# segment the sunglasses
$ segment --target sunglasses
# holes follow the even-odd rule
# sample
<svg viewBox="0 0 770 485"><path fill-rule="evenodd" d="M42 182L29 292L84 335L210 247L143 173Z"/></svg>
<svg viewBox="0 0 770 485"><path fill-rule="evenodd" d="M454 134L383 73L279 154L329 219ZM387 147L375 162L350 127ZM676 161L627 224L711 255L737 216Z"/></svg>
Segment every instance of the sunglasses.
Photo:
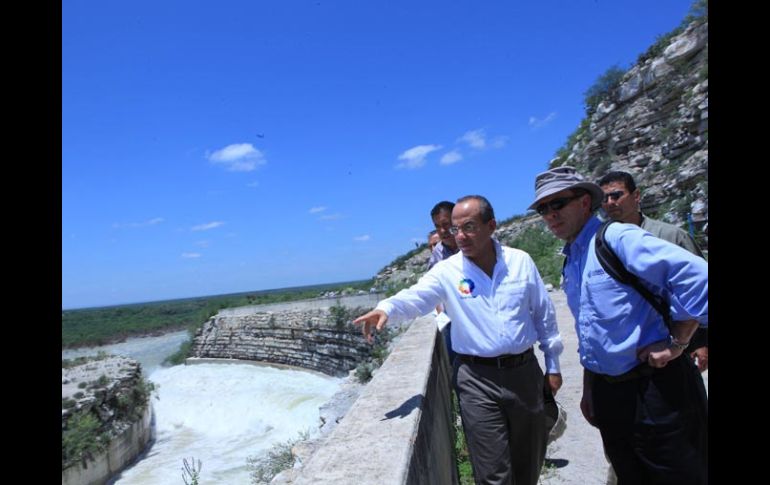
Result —
<svg viewBox="0 0 770 485"><path fill-rule="evenodd" d="M581 193L570 197L566 197L554 199L546 203L539 204L535 209L538 214L542 216L546 215L551 211L559 211L567 205L572 201L586 194Z"/></svg>
<svg viewBox="0 0 770 485"><path fill-rule="evenodd" d="M625 191L619 190L620 191L616 191L605 193L603 196L603 202L608 202L608 200L617 200L625 194Z"/></svg>

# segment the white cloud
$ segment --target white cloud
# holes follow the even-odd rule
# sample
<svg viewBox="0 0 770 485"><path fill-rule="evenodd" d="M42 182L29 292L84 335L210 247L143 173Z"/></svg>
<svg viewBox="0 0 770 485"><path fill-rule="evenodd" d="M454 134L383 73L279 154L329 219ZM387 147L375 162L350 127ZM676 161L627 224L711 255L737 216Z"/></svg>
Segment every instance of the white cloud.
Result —
<svg viewBox="0 0 770 485"><path fill-rule="evenodd" d="M202 254L198 253L183 252L181 255L182 258L191 259L200 258Z"/></svg>
<svg viewBox="0 0 770 485"><path fill-rule="evenodd" d="M370 236L368 235L361 235L363 236L354 237L354 240L357 241L368 241L370 240Z"/></svg>
<svg viewBox="0 0 770 485"><path fill-rule="evenodd" d="M113 226L115 228L134 228L150 226L159 224L164 222L164 218L158 217L143 222L127 223L114 223Z"/></svg>
<svg viewBox="0 0 770 485"><path fill-rule="evenodd" d="M529 121L529 125L534 129L538 129L550 123L557 116L557 112L550 112L544 119L539 119L533 116L530 116Z"/></svg>
<svg viewBox="0 0 770 485"><path fill-rule="evenodd" d="M404 160L404 162L396 165L396 168L416 169L421 167L425 164L425 160L428 154L443 147L439 145L418 145L407 150L400 154L398 158L400 160Z"/></svg>
<svg viewBox="0 0 770 485"><path fill-rule="evenodd" d="M205 248L209 247L210 243L206 240L196 241L195 245Z"/></svg>
<svg viewBox="0 0 770 485"><path fill-rule="evenodd" d="M477 129L468 131L455 141L468 144L472 148L476 150L482 150L490 148L498 149L504 147L508 139L508 136L499 135L489 139L484 129Z"/></svg>
<svg viewBox="0 0 770 485"><path fill-rule="evenodd" d="M256 167L267 163L263 154L250 143L243 143L239 144L231 144L206 156L211 163L225 165L228 171L254 171Z"/></svg>
<svg viewBox="0 0 770 485"><path fill-rule="evenodd" d="M453 150L443 155L439 162L443 165L448 165L456 163L464 159L458 150Z"/></svg>
<svg viewBox="0 0 770 485"><path fill-rule="evenodd" d="M248 187L255 187L259 186L259 183L256 181L245 184Z"/></svg>
<svg viewBox="0 0 770 485"><path fill-rule="evenodd" d="M215 221L213 222L207 223L195 226L190 229L193 231L201 231L213 229L220 226L224 225L224 222L219 221Z"/></svg>
<svg viewBox="0 0 770 485"><path fill-rule="evenodd" d="M456 141L460 142L464 142L468 144L472 148L480 150L486 148L486 135L484 129L475 129L467 132L463 135Z"/></svg>
<svg viewBox="0 0 770 485"><path fill-rule="evenodd" d="M339 219L343 217L343 215L339 213L335 213L333 214L323 215L318 219L321 220L335 220Z"/></svg>
<svg viewBox="0 0 770 485"><path fill-rule="evenodd" d="M328 208L324 206L317 206L319 207L314 207L309 210L310 215L311 214L314 214L322 212L326 210Z"/></svg>

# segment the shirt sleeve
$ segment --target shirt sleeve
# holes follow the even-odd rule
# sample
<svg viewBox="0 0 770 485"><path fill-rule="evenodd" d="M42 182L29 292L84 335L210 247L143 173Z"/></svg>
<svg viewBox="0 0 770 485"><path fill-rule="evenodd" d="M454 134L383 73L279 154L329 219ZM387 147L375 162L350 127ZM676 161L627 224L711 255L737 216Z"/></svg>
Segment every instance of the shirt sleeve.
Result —
<svg viewBox="0 0 770 485"><path fill-rule="evenodd" d="M527 255L526 259L529 267L529 279L533 289L530 293L530 305L533 321L537 332L540 350L544 353L546 372L550 374L560 373L559 357L563 350L563 343L558 329L555 308L537 268L531 256Z"/></svg>
<svg viewBox="0 0 770 485"><path fill-rule="evenodd" d="M644 230L629 224L611 224L605 234L607 241L628 270L656 289L659 294L663 292L669 303L672 321L695 319L703 326L708 326L708 263L703 259L677 245L656 237Z"/></svg>
<svg viewBox="0 0 770 485"><path fill-rule="evenodd" d="M437 305L443 301L444 292L437 273L441 270L437 267L429 271L424 275L411 287L400 291L395 295L379 302L376 308L385 312L388 316L389 322L396 324L413 319L431 312Z"/></svg>
<svg viewBox="0 0 770 485"><path fill-rule="evenodd" d="M677 242L677 245L696 255L700 257L704 257L703 254L697 245L694 240L687 232L683 231L679 231Z"/></svg>

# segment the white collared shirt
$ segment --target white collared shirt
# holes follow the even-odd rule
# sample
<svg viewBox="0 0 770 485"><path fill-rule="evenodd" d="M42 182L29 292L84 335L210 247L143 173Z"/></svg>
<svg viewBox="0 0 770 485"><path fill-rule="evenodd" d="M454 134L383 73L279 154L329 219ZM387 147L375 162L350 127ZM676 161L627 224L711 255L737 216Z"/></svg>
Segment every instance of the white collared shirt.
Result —
<svg viewBox="0 0 770 485"><path fill-rule="evenodd" d="M414 285L379 303L376 308L386 312L391 323L399 323L428 313L439 303L443 303L446 311L452 322L451 329L452 348L458 353L485 357L522 353L539 341L539 348L545 353L546 373L559 373L559 359L563 346L557 325L554 307L532 258L524 251L502 246L493 239L497 258L492 278L460 252L437 264Z"/></svg>

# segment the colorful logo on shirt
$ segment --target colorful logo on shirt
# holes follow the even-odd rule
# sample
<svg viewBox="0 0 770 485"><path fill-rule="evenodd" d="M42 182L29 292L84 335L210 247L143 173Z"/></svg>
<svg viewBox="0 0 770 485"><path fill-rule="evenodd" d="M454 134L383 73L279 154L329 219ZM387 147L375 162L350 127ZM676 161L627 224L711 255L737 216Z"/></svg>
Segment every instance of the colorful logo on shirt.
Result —
<svg viewBox="0 0 770 485"><path fill-rule="evenodd" d="M464 278L460 280L458 287L459 290L462 295L471 295L475 287L474 282L470 279Z"/></svg>

